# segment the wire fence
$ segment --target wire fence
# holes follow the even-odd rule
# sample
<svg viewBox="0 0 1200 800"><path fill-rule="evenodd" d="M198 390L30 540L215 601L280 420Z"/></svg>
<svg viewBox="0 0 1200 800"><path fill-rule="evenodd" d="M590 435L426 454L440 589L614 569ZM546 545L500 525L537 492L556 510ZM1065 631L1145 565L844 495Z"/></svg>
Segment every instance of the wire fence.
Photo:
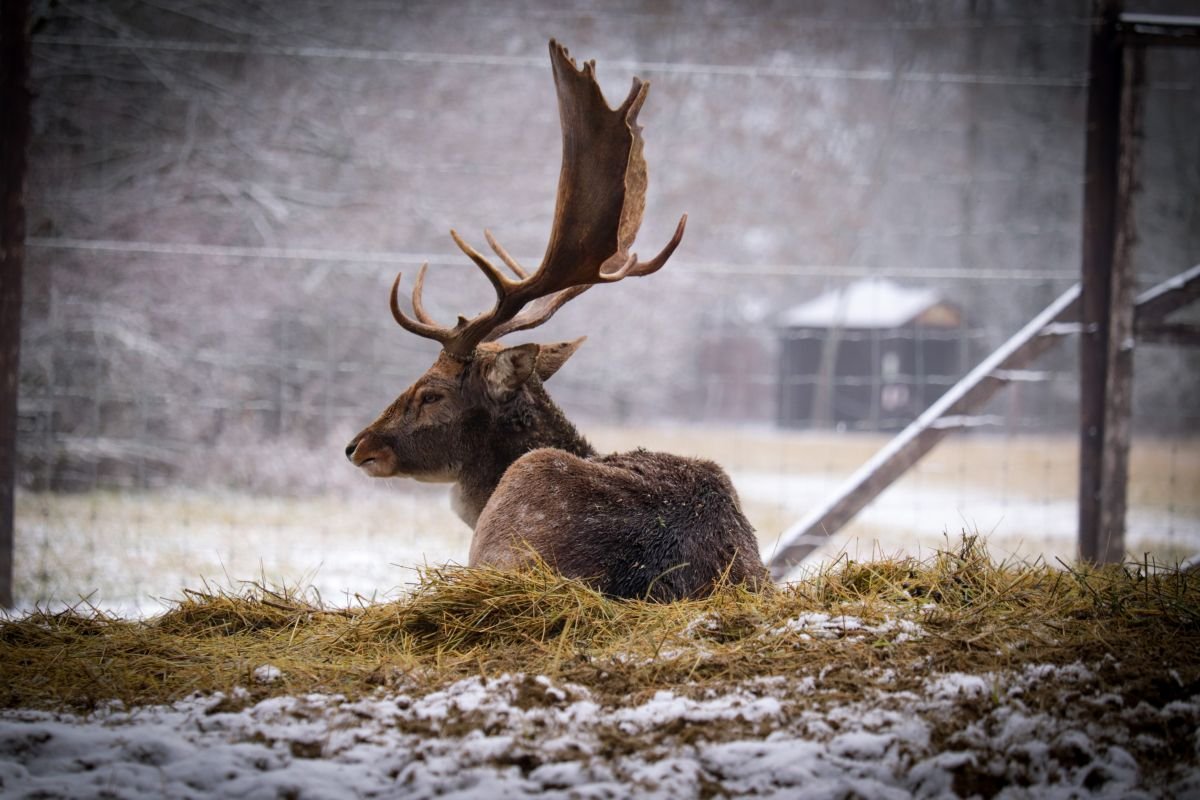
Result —
<svg viewBox="0 0 1200 800"><path fill-rule="evenodd" d="M35 117L21 379L16 571L19 602L90 602L149 612L183 587L250 579L304 584L338 601L384 594L412 579L411 567L465 559L471 531L450 512L445 487L368 481L344 462L343 445L431 363L436 351L396 328L385 306L391 278L430 262L427 306L442 321L486 308L491 290L444 234L491 228L522 263L537 263L553 210L559 134L544 44L552 35L597 64L606 95L620 98L632 73L654 85L643 115L652 183L640 246L654 250L686 210L689 234L668 267L653 277L590 290L538 331L538 341L590 337L548 388L602 451L643 446L713 457L730 471L767 555L779 534L956 379L1076 280L1078 272L1088 3L1050 18L1032 1L969 7L878 2L847 7L710 3L700 10L641 4L355 4L303 3L44 5L34 41ZM1078 381L1072 344L1041 359L960 433L879 499L820 554L918 551L965 530L987 534L998 553L1070 558L1074 554ZM1200 551L1199 363L1194 352L1153 348L1137 354L1129 548L1170 562ZM1197 53L1150 55L1137 211L1139 277L1145 287L1200 261ZM826 310L866 291L858 326ZM919 294L924 304L897 318L897 305Z"/></svg>

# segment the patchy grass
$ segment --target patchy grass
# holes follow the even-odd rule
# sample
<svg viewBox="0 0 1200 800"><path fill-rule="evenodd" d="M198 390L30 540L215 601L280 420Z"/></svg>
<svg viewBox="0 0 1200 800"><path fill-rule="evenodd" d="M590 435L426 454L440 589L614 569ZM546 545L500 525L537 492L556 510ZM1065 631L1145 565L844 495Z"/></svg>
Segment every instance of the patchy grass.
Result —
<svg viewBox="0 0 1200 800"><path fill-rule="evenodd" d="M89 710L116 698L127 705L166 703L197 693L223 692L246 704L269 696L323 692L358 697L384 687L427 693L467 677L523 673L579 684L605 702L628 702L664 689L697 695L758 679L802 682L820 675L819 690L806 694L813 703L861 698L864 687L883 675L893 691L917 686L933 672L994 673L1035 664L1099 664L1103 679L1138 692L1140 697L1196 694L1200 689L1200 574L1145 563L1098 569L993 561L974 537L924 560L841 561L781 589L756 595L731 586L706 599L668 604L614 601L542 567L519 573L453 568L426 570L403 599L349 608L330 607L302 591L249 585L240 591L193 590L166 613L148 620L123 620L83 606L58 613L36 612L0 623L0 706Z"/></svg>

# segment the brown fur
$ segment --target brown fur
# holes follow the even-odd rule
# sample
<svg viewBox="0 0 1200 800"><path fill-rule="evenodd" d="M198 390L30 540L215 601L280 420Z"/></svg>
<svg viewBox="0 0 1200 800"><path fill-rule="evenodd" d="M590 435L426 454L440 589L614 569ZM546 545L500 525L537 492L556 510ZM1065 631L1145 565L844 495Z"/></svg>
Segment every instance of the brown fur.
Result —
<svg viewBox="0 0 1200 800"><path fill-rule="evenodd" d="M708 594L721 578L756 586L768 582L753 533L726 473L712 462L641 450L599 457L547 395L542 385L582 343L583 339L566 344L505 347L483 344L466 363L442 353L433 366L346 447L351 461L376 477L401 476L454 483L455 510L474 530L469 565L513 568L538 556L567 576L583 579L612 596L670 600Z"/></svg>

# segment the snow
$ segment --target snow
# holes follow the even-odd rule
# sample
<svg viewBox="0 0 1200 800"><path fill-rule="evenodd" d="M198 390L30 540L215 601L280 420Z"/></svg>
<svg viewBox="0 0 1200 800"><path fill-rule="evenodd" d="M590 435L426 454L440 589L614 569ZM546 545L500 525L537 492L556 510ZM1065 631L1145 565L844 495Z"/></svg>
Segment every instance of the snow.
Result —
<svg viewBox="0 0 1200 800"><path fill-rule="evenodd" d="M877 637L897 631L901 632L889 637L898 643L925 635L923 629L917 624L908 620L886 619L877 624L867 624L857 617L846 615L833 616L819 612L806 612L767 632L767 636L777 636L789 632L798 633L801 639L860 639L867 635Z"/></svg>
<svg viewBox="0 0 1200 800"><path fill-rule="evenodd" d="M1005 423L1005 418L997 415L949 415L940 418L931 424L932 429L957 429L987 427L999 427Z"/></svg>
<svg viewBox="0 0 1200 800"><path fill-rule="evenodd" d="M613 713L612 718L620 732L630 734L651 730L677 720L695 723L706 723L733 718L745 721L757 721L767 719L778 719L782 713L782 707L778 699L737 693L700 701L678 696L671 691L658 691L647 703L628 709L620 709Z"/></svg>
<svg viewBox="0 0 1200 800"><path fill-rule="evenodd" d="M349 497L271 498L216 492L87 493L75 495L18 492L15 573L18 614L39 606L56 610L81 601L122 617L145 617L165 611L184 587L242 591L244 581L300 588L332 605L345 606L395 598L418 578L417 566L467 562L471 530L450 511L445 488L408 482L390 486L371 484ZM994 557L1073 561L1077 544L1077 498L1073 479L1063 480L1064 451L1078 450L1074 440L1046 439L1035 463L1018 445L1009 455L1004 437L976 437L957 464L936 458L896 482L833 537L812 536L820 548L807 563L814 566L837 558L843 549L854 559L902 554L921 557L948 545L943 533L980 532ZM741 467L735 457L740 449L696 453L725 463L752 522L758 527L760 551L766 559L779 548L781 528L826 507L843 482L839 471L823 461L837 447L877 447L879 438L797 435L775 454L753 439ZM1200 550L1200 509L1179 478L1156 466L1133 476L1126 542L1131 553L1149 553L1165 564ZM691 428L647 434L657 447L684 452L703 432ZM1173 447L1153 445L1154 465L1171 464ZM628 441L618 436L607 445L616 450ZM1027 480L1030 470L1046 477L1042 482ZM984 468L973 461L984 452Z"/></svg>
<svg viewBox="0 0 1200 800"><path fill-rule="evenodd" d="M1021 382L1038 383L1050 380L1055 376L1053 372L1046 370L1020 369L997 369L990 374L994 379L1010 382Z"/></svg>
<svg viewBox="0 0 1200 800"><path fill-rule="evenodd" d="M276 682L281 678L283 673L278 667L268 664L264 664L255 668L252 674L256 683L263 684L270 684Z"/></svg>
<svg viewBox="0 0 1200 800"><path fill-rule="evenodd" d="M932 674L919 691L889 691L865 676L861 699L826 706L798 700L792 678L750 681L701 700L668 690L623 705L605 706L582 687L524 675L466 679L423 696L394 692L351 701L335 694L276 697L231 712L231 697L196 696L169 706L127 709L115 703L86 717L20 709L0 712L0 795L19 797L414 797L677 798L709 791L768 797L952 797L979 779L1004 798L1150 797L1136 753L1156 744L1150 731L1189 730L1196 746L1200 694L1161 707L1086 699L1096 680L1087 667L1038 665L1020 671L984 675ZM1049 682L1074 695L1079 714L1046 714L1021 699ZM1200 770L1182 766L1152 789L1184 796L1200 788Z"/></svg>
<svg viewBox="0 0 1200 800"><path fill-rule="evenodd" d="M974 699L985 697L989 694L990 686L982 676L953 673L936 677L927 682L926 687L927 693L934 698L945 699L960 697Z"/></svg>
<svg viewBox="0 0 1200 800"><path fill-rule="evenodd" d="M28 505L18 504L16 552L18 611L31 611L36 603L57 608L87 599L90 604L121 617L144 617L164 612L180 594L180 587L240 590L242 581L262 581L273 586L303 587L333 605L357 605L359 594L368 601L392 598L415 579L419 565L467 561L471 530L449 510L444 489L379 492L367 502L352 498L270 498L219 492L182 492L22 496ZM49 583L37 586L37 575L44 574Z"/></svg>
<svg viewBox="0 0 1200 800"><path fill-rule="evenodd" d="M1075 498L1032 498L997 491L995 486L962 485L957 487L933 482L909 481L892 485L858 514L853 524L874 534L883 553L905 552L919 554L919 547L934 549L945 544L942 533L969 530L987 533L989 549L995 555L1037 556L1073 558L1077 537L1078 512ZM776 503L789 514L804 517L836 495L841 482L829 476L736 470L732 477L744 502ZM1172 543L1186 551L1200 551L1200 517L1147 506L1134 506L1127 511L1127 540L1133 546L1160 539L1169 531ZM813 563L835 556L850 538L844 532L829 540L830 546L814 556ZM784 544L763 547L764 560Z"/></svg>
<svg viewBox="0 0 1200 800"><path fill-rule="evenodd" d="M846 328L871 328L886 329L902 326L941 300L935 290L905 288L887 279L866 279L823 294L780 315L779 322L783 327Z"/></svg>
<svg viewBox="0 0 1200 800"><path fill-rule="evenodd" d="M1063 336L1080 334L1093 331L1093 326L1089 326L1082 323L1074 322L1053 322L1043 327L1041 331L1041 335L1046 336Z"/></svg>

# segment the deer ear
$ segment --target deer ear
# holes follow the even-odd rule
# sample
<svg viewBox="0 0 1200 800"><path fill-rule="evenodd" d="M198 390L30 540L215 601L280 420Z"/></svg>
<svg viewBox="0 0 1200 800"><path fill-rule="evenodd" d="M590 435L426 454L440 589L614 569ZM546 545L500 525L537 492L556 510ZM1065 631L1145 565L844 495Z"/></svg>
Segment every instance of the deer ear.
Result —
<svg viewBox="0 0 1200 800"><path fill-rule="evenodd" d="M588 337L584 336L572 341L540 345L536 363L536 370L539 377L543 382L547 380L558 371L561 367L585 341Z"/></svg>
<svg viewBox="0 0 1200 800"><path fill-rule="evenodd" d="M538 360L539 346L535 344L525 344L501 350L484 363L482 373L488 393L496 402L506 400L522 386L533 373Z"/></svg>

